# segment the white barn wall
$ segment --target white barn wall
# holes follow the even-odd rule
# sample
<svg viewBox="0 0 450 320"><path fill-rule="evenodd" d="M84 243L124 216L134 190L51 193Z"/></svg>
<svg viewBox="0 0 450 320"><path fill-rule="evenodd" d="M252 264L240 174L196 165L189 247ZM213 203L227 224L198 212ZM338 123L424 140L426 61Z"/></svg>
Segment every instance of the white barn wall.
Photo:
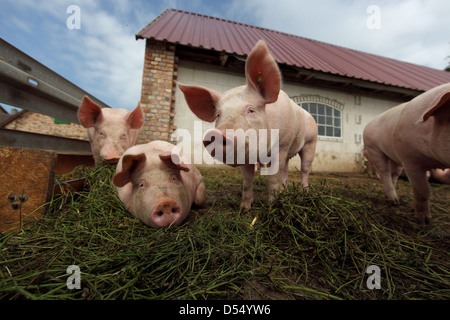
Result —
<svg viewBox="0 0 450 320"><path fill-rule="evenodd" d="M365 125L377 115L398 104L399 102L365 96L356 96L349 93L284 82L281 88L291 97L303 94L316 95L333 100L336 100L343 105L342 112L342 138L319 137L316 150L316 155L312 165L312 172L361 172L363 168L363 161L362 152L363 146L362 135ZM245 77L234 73L230 73L195 64L195 65L180 60L178 68L178 82L188 85L200 85L223 93L232 88L245 84ZM178 129L187 129L193 141L191 147L191 158L193 162L198 164L199 159L210 163L214 160L207 154L202 145L202 138L205 131L213 127L211 123L200 121L191 111L187 105L182 93L177 86L175 94L176 98L174 124ZM289 162L290 170L299 170L300 160L297 155ZM201 122L201 132L194 133L194 126L196 122L198 131ZM179 138L175 138L175 143ZM197 158L193 157L195 153Z"/></svg>

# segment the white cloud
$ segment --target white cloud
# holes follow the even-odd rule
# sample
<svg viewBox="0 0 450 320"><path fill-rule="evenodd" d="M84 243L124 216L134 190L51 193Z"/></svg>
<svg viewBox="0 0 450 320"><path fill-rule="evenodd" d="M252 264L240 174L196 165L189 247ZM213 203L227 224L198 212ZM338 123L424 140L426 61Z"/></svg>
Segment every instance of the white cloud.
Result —
<svg viewBox="0 0 450 320"><path fill-rule="evenodd" d="M80 33L78 37L73 37L74 43L71 44L71 48L81 59L79 68L77 72L77 76L86 88L93 88L92 93L112 107L120 107L130 109L135 107L140 97L145 42L135 40L134 30L121 23L116 16L112 16L108 12L100 10L84 11L82 17L82 29L70 31Z"/></svg>
<svg viewBox="0 0 450 320"><path fill-rule="evenodd" d="M40 1L36 0L17 0L17 2L10 1L10 5L19 8L22 16L12 21L18 29L33 31L26 36L34 41L30 51L26 52L47 66L106 103L112 107L117 107L130 109L135 107L140 98L145 41L135 41L135 34L142 26L136 17L144 17L137 11L143 8L131 1L105 2L89 0ZM67 7L73 4L79 6L81 13L81 29L68 30L66 22L70 15L66 11ZM33 18L24 19L25 13Z"/></svg>
<svg viewBox="0 0 450 320"><path fill-rule="evenodd" d="M318 1L296 0L282 0L272 1L250 0L243 1L235 0L229 8L229 12L236 12L242 20L249 15L255 17L253 23L264 27L358 50L441 69L447 65L446 56L450 55L450 20L448 16L450 9L450 1L432 0L425 1L415 0L385 1L387 0L342 1L322 0ZM366 12L369 5L377 5L380 9L381 29L369 30L366 23L370 15Z"/></svg>
<svg viewBox="0 0 450 320"><path fill-rule="evenodd" d="M14 27L18 28L20 30L26 32L24 33L29 33L32 31L29 25L22 20L14 16L12 17L10 17L10 19L8 23L9 24Z"/></svg>

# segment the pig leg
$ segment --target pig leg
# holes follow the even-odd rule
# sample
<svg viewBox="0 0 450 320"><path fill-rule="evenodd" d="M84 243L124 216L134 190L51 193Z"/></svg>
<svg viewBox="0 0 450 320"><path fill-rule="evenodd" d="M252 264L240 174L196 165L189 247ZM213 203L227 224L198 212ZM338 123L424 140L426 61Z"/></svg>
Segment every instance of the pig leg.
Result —
<svg viewBox="0 0 450 320"><path fill-rule="evenodd" d="M390 202L394 205L399 205L399 200L393 182L391 171L389 164L389 162L393 163L385 154L380 151L372 149L367 149L366 156L372 163L375 167L380 176L380 178L383 184L384 192Z"/></svg>
<svg viewBox="0 0 450 320"><path fill-rule="evenodd" d="M240 167L241 172L243 176L243 187L242 198L240 206L241 211L242 210L249 210L253 201L253 182L255 171L255 166L254 164L250 164L248 165L244 165Z"/></svg>
<svg viewBox="0 0 450 320"><path fill-rule="evenodd" d="M269 201L273 201L275 198L275 194L282 189L287 186L288 168L288 161L287 154L283 152L279 152L279 167L277 172L271 175L268 175L268 185L269 197Z"/></svg>
<svg viewBox="0 0 450 320"><path fill-rule="evenodd" d="M390 167L391 177L394 188L395 190L397 183L398 179L403 169L404 168L400 165L399 165L391 160L389 161Z"/></svg>
<svg viewBox="0 0 450 320"><path fill-rule="evenodd" d="M427 180L426 171L419 168L413 167L404 167L409 180L413 188L414 200L414 205L415 217L418 223L423 224L423 223L428 224L431 222L431 216L429 200L431 191L430 190L430 186Z"/></svg>
<svg viewBox="0 0 450 320"><path fill-rule="evenodd" d="M288 164L289 160L287 160L284 167L281 178L283 188L286 188L288 183L288 170L289 172Z"/></svg>
<svg viewBox="0 0 450 320"><path fill-rule="evenodd" d="M306 143L302 149L300 150L299 154L301 161L301 181L302 185L304 188L308 188L309 184L308 185L309 175L310 171L312 162L315 155L316 143L315 141L310 143Z"/></svg>

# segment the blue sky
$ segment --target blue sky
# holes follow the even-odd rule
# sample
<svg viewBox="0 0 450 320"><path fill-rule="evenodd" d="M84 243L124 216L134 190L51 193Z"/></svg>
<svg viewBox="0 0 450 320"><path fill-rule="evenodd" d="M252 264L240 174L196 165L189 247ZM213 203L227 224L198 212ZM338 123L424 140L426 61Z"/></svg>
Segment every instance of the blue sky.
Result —
<svg viewBox="0 0 450 320"><path fill-rule="evenodd" d="M450 48L450 1L436 0L339 0L279 0L275 1L257 0L150 0L0 0L0 37L106 103L110 106L131 109L135 107L140 97L145 41L135 39L135 34L167 8L174 8L218 17L284 32L438 69L443 69L449 64ZM80 7L80 29L69 29L66 23L71 14L66 11L71 4ZM378 7L377 28L369 27L368 20L373 21L375 11L369 10L370 6Z"/></svg>

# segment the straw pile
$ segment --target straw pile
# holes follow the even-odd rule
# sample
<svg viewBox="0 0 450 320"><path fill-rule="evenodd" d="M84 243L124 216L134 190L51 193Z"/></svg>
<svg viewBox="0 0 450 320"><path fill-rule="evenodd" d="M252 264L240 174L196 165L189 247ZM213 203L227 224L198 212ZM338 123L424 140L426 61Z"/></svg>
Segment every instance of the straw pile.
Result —
<svg viewBox="0 0 450 320"><path fill-rule="evenodd" d="M427 227L414 225L410 210L411 192L408 181L399 181L399 191L405 205L390 208L381 192L381 182L358 175L312 175L310 192L305 192L297 182L299 174L290 174L291 184L271 204L267 203L266 178L258 176L255 180L255 203L248 213L239 212L242 177L237 169L201 169L207 185L208 203L202 208L193 208L189 219L182 226L159 230L149 228L126 212L111 183L113 168L78 168L71 176L87 176L87 181L82 192L66 192L53 198L45 217L28 225L21 231L0 236L0 299L450 299L450 255L449 226L450 186L433 185L433 226ZM372 290L367 287L367 267L377 265L381 272L381 288ZM67 289L69 275L66 271L70 265L79 266L81 273L81 289Z"/></svg>

